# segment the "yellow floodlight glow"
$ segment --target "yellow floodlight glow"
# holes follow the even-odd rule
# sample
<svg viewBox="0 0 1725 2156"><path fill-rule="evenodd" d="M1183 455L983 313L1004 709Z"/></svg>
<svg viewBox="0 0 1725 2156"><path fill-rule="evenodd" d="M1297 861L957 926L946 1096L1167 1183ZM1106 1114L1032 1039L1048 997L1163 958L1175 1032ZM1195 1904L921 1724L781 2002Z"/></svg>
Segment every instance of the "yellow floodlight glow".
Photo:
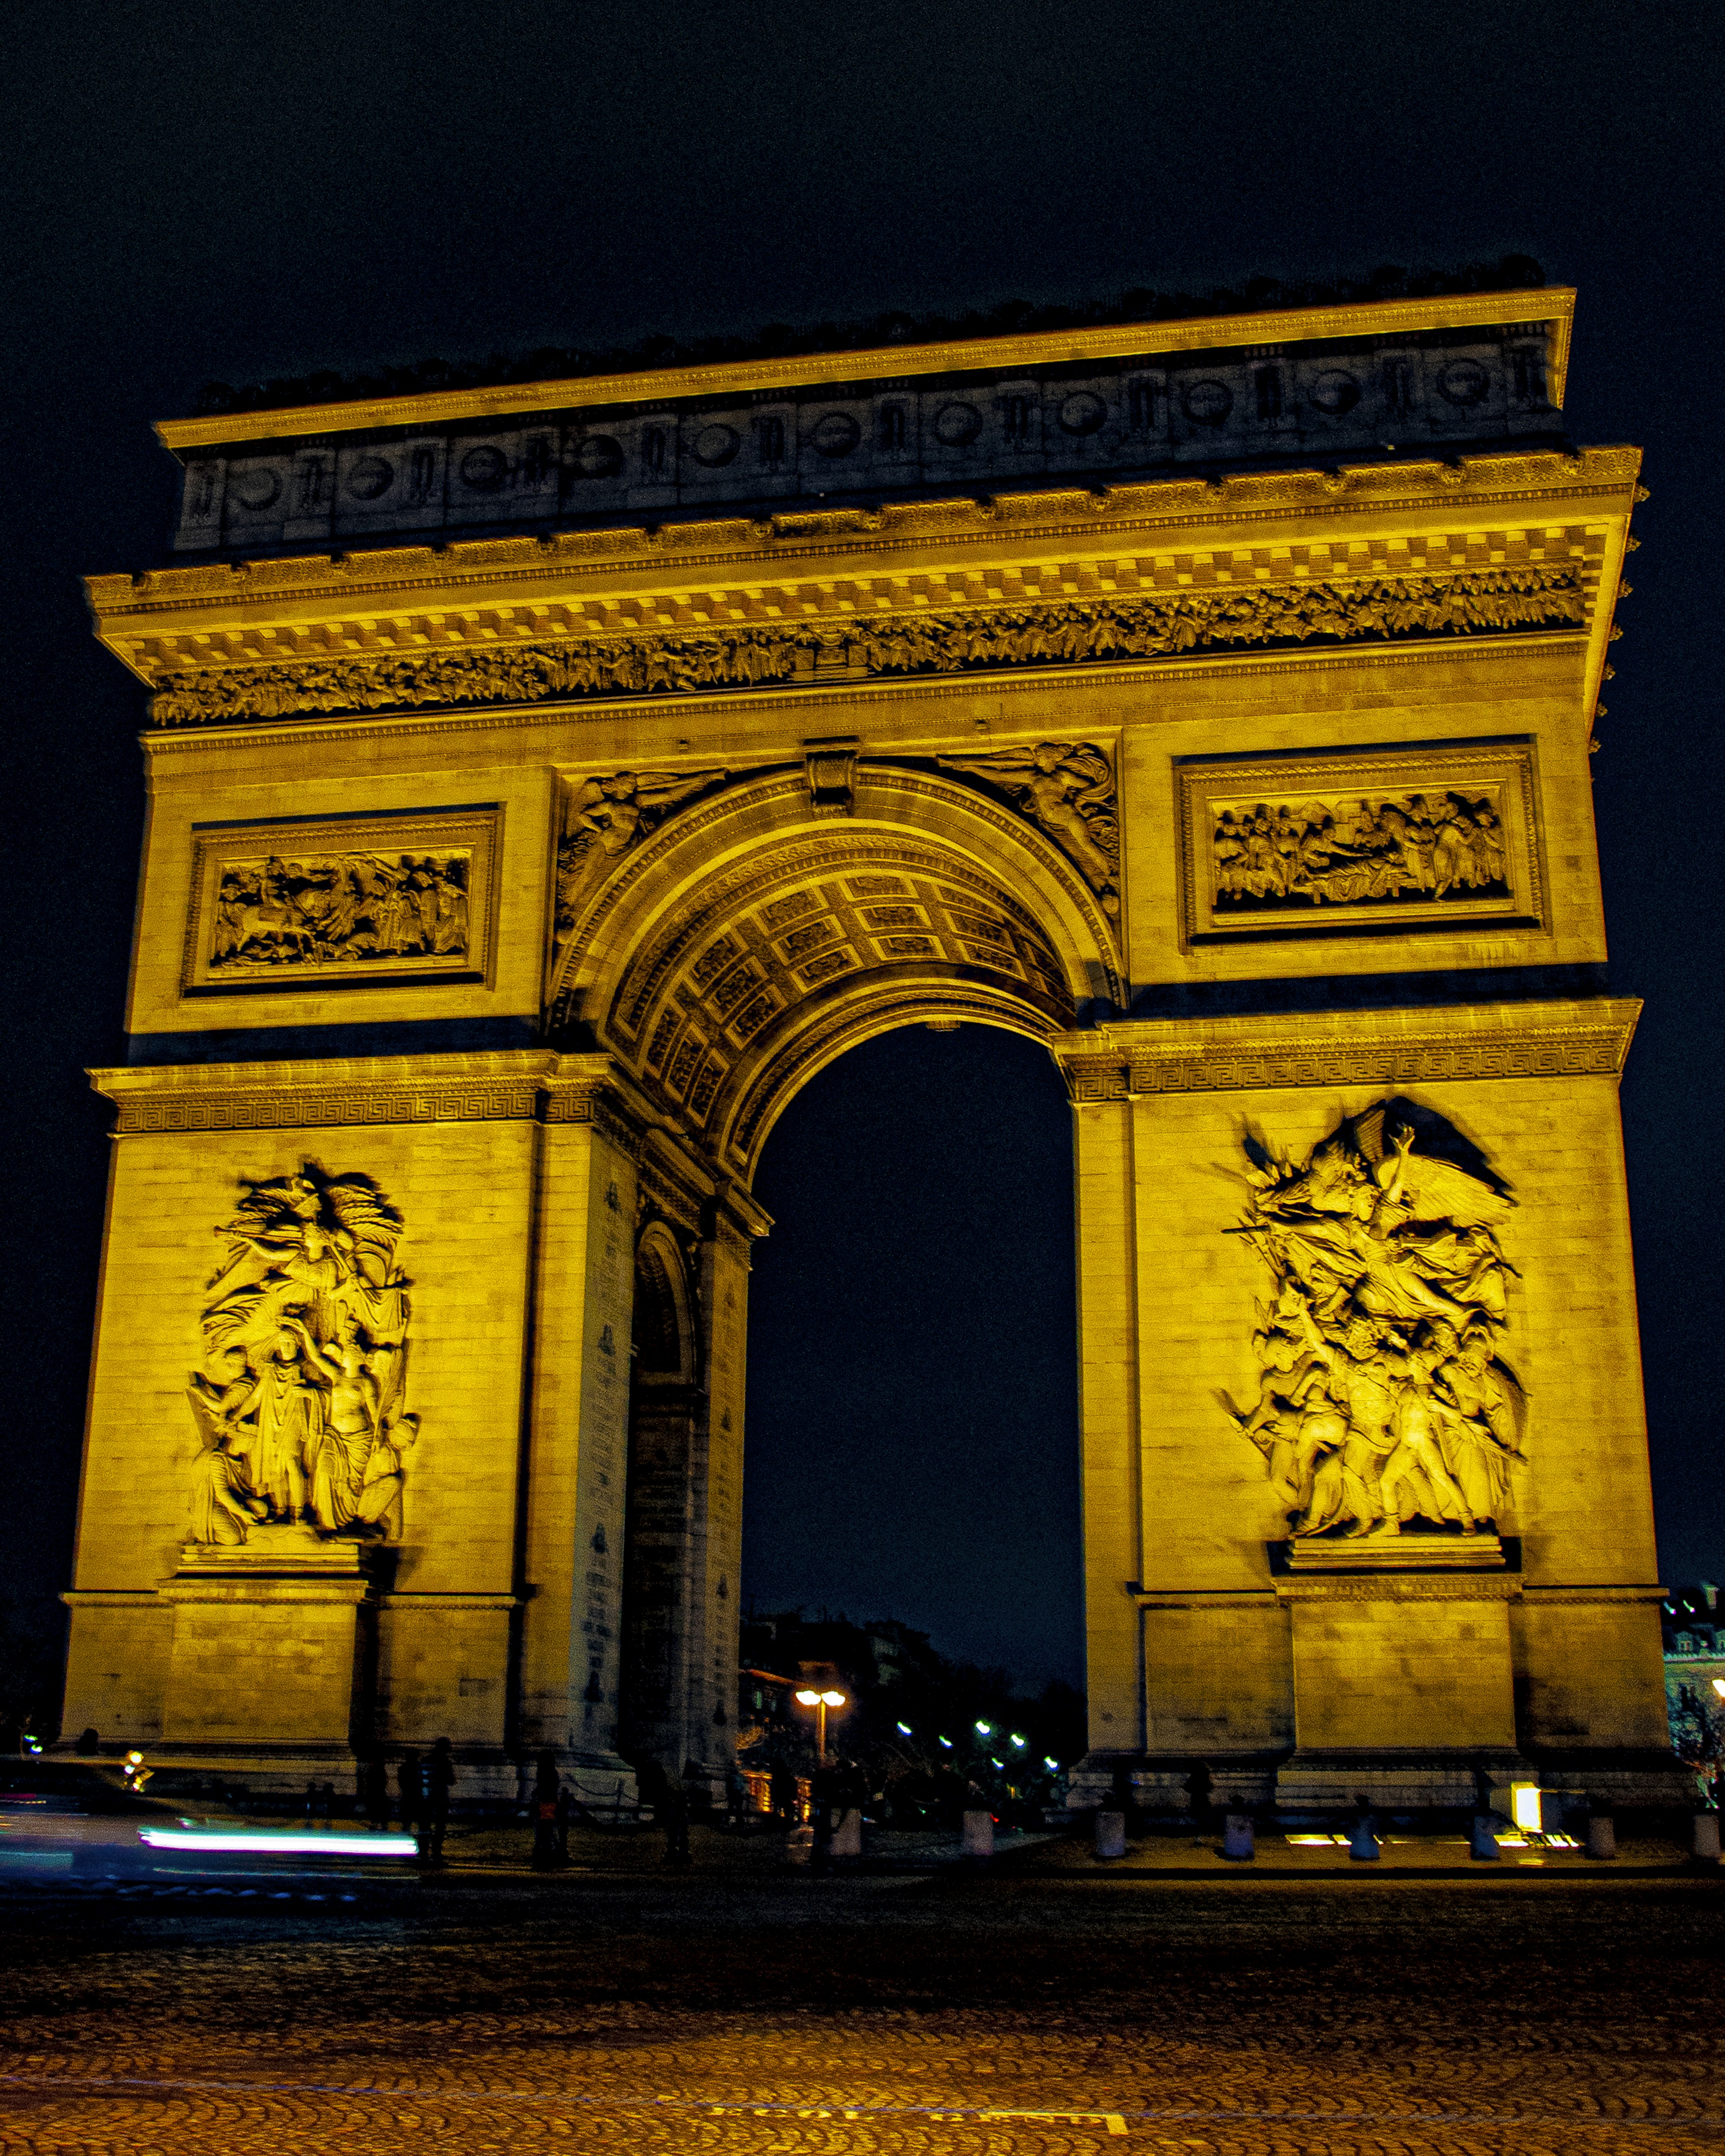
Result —
<svg viewBox="0 0 1725 2156"><path fill-rule="evenodd" d="M821 1695L816 1691L810 1689L798 1690L794 1696L798 1702L805 1706L813 1707L820 1703Z"/></svg>
<svg viewBox="0 0 1725 2156"><path fill-rule="evenodd" d="M840 1707L847 1703L847 1696L839 1691L834 1690L822 1692L819 1697L823 1703L830 1708Z"/></svg>
<svg viewBox="0 0 1725 2156"><path fill-rule="evenodd" d="M1541 1793L1538 1784L1521 1782L1512 1784L1512 1815L1516 1825L1524 1831L1540 1832L1542 1825Z"/></svg>
<svg viewBox="0 0 1725 2156"><path fill-rule="evenodd" d="M1712 1687L1716 1694L1725 1699L1725 1679L1717 1678L1712 1681Z"/></svg>

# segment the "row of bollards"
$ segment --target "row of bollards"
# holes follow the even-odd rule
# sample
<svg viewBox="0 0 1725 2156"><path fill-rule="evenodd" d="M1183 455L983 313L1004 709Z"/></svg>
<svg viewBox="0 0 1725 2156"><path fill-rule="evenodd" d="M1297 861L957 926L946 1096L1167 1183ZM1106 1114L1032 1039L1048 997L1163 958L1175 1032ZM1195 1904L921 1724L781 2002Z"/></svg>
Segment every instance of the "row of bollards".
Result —
<svg viewBox="0 0 1725 2156"><path fill-rule="evenodd" d="M1094 1815L1095 1856L1099 1861L1123 1858L1127 1853L1127 1819L1122 1810L1103 1808ZM1251 1861L1255 1857L1255 1823L1250 1814L1226 1813L1221 1856L1234 1861ZM1692 1820L1692 1856L1699 1862L1717 1864L1721 1857L1720 1816L1717 1811L1697 1811ZM1618 1855L1615 1819L1609 1813L1594 1812L1587 1819L1584 1850L1589 1860L1614 1861ZM1491 1811L1481 1811L1473 1815L1469 1853L1476 1861L1501 1861L1501 1849L1496 1835L1502 1818ZM1363 1863L1379 1861L1382 1849L1371 1813L1362 1806L1349 1835L1349 1860ZM966 1854L987 1852L972 1851L969 1836L970 1815L966 1817ZM988 1845L992 1850L992 1825Z"/></svg>

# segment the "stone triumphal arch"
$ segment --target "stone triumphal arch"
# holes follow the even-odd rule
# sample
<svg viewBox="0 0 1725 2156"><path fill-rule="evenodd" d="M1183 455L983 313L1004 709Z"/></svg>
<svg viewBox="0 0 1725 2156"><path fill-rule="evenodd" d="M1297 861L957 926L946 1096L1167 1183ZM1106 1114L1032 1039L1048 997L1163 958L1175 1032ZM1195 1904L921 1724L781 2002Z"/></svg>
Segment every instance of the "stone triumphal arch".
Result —
<svg viewBox="0 0 1725 2156"><path fill-rule="evenodd" d="M100 636L151 690L150 804L124 1066L95 1074L117 1118L76 1561L66 1726L149 1747L159 1762L304 1779L370 1748L454 1739L473 1788L513 1786L512 1758L548 1745L593 1784L644 1758L716 1777L732 1748L749 1245L770 1226L750 1194L762 1142L797 1088L857 1041L904 1024L1001 1025L1047 1045L1073 1098L1091 1756L1078 1788L1128 1766L1146 1803L1176 1802L1195 1763L1241 1797L1452 1799L1529 1762L1619 1796L1666 1786L1657 1599L1616 1089L1636 1007L1608 994L1588 758L1636 489L1636 451L1573 447L1560 417L1572 295L1543 290L847 353L213 416L162 427L185 473L172 565L90 583Z"/></svg>

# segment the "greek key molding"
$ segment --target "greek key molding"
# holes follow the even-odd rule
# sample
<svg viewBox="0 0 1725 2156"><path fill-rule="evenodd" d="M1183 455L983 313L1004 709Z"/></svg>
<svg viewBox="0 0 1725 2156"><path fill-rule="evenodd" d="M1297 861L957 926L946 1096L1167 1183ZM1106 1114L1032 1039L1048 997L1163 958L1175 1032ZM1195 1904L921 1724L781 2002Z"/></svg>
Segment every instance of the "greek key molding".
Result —
<svg viewBox="0 0 1725 2156"><path fill-rule="evenodd" d="M1099 603L1041 601L942 613L859 613L835 623L779 627L742 624L706 634L583 634L563 641L180 670L161 675L150 712L159 726L264 723L306 714L638 696L819 682L824 667L843 678L962 673L1159 659L1230 647L1298 647L1319 636L1338 644L1574 628L1587 619L1587 593L1582 568L1569 562L1409 576L1230 585Z"/></svg>
<svg viewBox="0 0 1725 2156"><path fill-rule="evenodd" d="M1523 1586L1519 1577L1512 1574L1415 1574L1399 1572L1315 1577L1277 1576L1272 1584L1279 1602L1405 1602L1411 1601L1506 1602L1521 1598Z"/></svg>
<svg viewBox="0 0 1725 2156"><path fill-rule="evenodd" d="M1276 1018L1218 1021L1154 1021L1062 1035L1050 1045L1065 1071L1074 1104L1083 1105L1163 1094L1288 1088L1376 1086L1504 1078L1620 1075L1641 1004L1634 999L1602 998L1594 1002L1489 1004L1416 1010L1317 1014L1305 1020Z"/></svg>
<svg viewBox="0 0 1725 2156"><path fill-rule="evenodd" d="M493 1055L315 1060L291 1063L147 1066L90 1070L92 1088L116 1105L116 1137L425 1122L521 1121L591 1124L601 1136L631 1152L639 1147L645 1120L608 1058L503 1050Z"/></svg>

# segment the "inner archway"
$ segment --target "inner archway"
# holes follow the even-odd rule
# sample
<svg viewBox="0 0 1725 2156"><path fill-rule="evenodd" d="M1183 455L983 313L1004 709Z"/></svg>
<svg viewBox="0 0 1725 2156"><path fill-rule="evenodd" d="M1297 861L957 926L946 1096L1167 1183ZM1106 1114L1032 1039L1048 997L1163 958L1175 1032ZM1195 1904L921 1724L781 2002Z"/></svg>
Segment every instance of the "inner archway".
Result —
<svg viewBox="0 0 1725 2156"><path fill-rule="evenodd" d="M803 1418L783 1465L744 1445L746 1375L782 1359L751 1326L752 1269L785 1242L754 1186L771 1134L800 1101L802 1124L859 1076L934 1046L949 1065L993 1051L1002 1106L930 1137L915 1204L968 1165L974 1188L954 1187L927 1241L934 1274L975 1303L979 1283L998 1291L937 1327L944 1347L903 1389L926 1410L892 1426L930 1493L911 1513L889 1502L875 1524L877 1562L855 1598L943 1633L952 1652L1011 1664L1033 1682L1078 1668L1070 1111L1049 1050L1124 993L1110 901L1038 827L933 758L851 762L811 753L803 767L694 776L660 822L640 803L669 783L631 773L571 788L565 799L557 939L547 983L547 1032L562 1052L599 1057L642 1132L633 1167L634 1312L617 1738L626 1756L717 1787L733 1750L744 1491L803 1483L832 1405ZM922 1106L943 1091L932 1070L892 1078L897 1105L857 1199L863 1222L880 1219L879 1184ZM891 1367L920 1294L901 1264L858 1350L878 1371ZM799 1326L792 1356L811 1353L855 1303L855 1284ZM1041 1276L1019 1296L998 1293L999 1260L1039 1252ZM1039 1196L1026 1188L1026 1154L1045 1156L1051 1181ZM934 1579L970 1583L946 1608L928 1601ZM1009 1140L1004 1128L1034 1105L1040 1133ZM997 1216L984 1235L958 1218L981 1202ZM944 1513L948 1532L924 1547L911 1530ZM1052 1391L1012 1374L1028 1352ZM1054 1313L1048 1343L1027 1352L1038 1314ZM816 1577L801 1599L829 1603L838 1589ZM887 1466L879 1486L902 1494L907 1476ZM843 1441L860 1458L868 1448L859 1425Z"/></svg>
<svg viewBox="0 0 1725 2156"><path fill-rule="evenodd" d="M760 1609L845 1609L852 1617L899 1616L956 1657L1005 1666L1036 1689L1050 1676L1082 1683L1070 1110L1054 1063L1037 1045L989 1026L936 1032L917 1024L875 1037L836 1060L790 1102L763 1151L754 1189L776 1224L754 1253L744 1507L743 1595Z"/></svg>

